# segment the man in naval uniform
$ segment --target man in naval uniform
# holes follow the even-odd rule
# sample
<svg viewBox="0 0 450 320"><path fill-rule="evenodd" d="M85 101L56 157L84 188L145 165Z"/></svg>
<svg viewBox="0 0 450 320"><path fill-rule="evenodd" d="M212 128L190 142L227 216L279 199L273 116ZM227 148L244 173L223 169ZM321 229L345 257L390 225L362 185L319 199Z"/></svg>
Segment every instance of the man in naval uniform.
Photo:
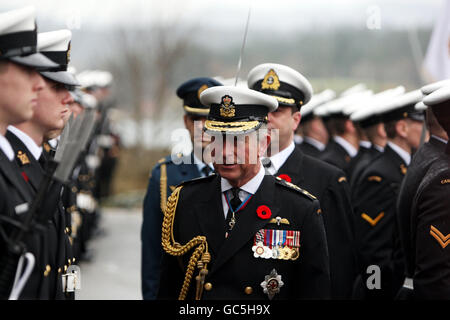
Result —
<svg viewBox="0 0 450 320"><path fill-rule="evenodd" d="M433 164L441 159L447 146L448 138L448 134L441 126L435 116L431 108L420 102L415 108L422 107L426 109L426 125L430 135L430 139L419 148L413 157L407 173L402 183L397 203L397 219L399 227L400 242L405 256L405 282L402 289L399 294L398 299L410 299L413 294L412 279L414 275L415 267L415 253L413 249L417 246L412 240L412 235L415 231L411 230L411 220L412 222L411 212L412 204L418 188L423 180L425 175ZM422 87L421 90L424 95L429 95L445 85L441 82L437 82Z"/></svg>
<svg viewBox="0 0 450 320"><path fill-rule="evenodd" d="M301 109L303 105L307 106L312 95L312 88L308 80L296 70L280 64L267 63L256 66L248 73L248 87L274 97L278 100L279 106L275 111L268 114L268 129L279 131L279 153L269 148L269 163L265 165L269 173L284 179L312 193L320 201L325 227L330 258L331 294L331 299L347 299L351 297L353 281L356 275L356 253L354 249L353 213L350 198L350 191L343 171L322 161L304 154L299 147L294 146L293 135L296 128L302 122ZM272 85L267 83L269 73L273 78Z"/></svg>
<svg viewBox="0 0 450 320"><path fill-rule="evenodd" d="M301 124L303 135L303 142L297 145L303 153L313 157L318 158L325 149L329 140L329 135L322 118L314 114L314 109L332 100L335 96L335 92L328 89L320 93L313 95L310 102L303 106L301 110Z"/></svg>
<svg viewBox="0 0 450 320"><path fill-rule="evenodd" d="M38 47L42 53L58 64L58 68L51 71L40 72L45 82L46 86L39 94L33 116L30 120L13 126L9 126L6 137L11 144L15 152L17 162L25 179L31 186L36 193L45 174L46 160L42 145L48 133L55 130L63 130L68 111L68 105L74 100L68 90L79 84L73 75L66 71L69 62L71 34L70 30L60 30L38 34ZM49 280L50 299L66 299L66 294L62 287L62 278L73 261L70 239L70 228L59 199L54 213L47 213L49 218L48 223L49 262L46 275ZM69 298L73 294L68 294Z"/></svg>
<svg viewBox="0 0 450 320"><path fill-rule="evenodd" d="M434 161L422 180L413 199L410 224L412 232L410 245L412 257L410 261L414 262L413 273L413 296L414 300L429 299L450 299L450 254L448 245L450 241L450 216L449 212L450 200L450 151L448 143L444 152L440 153L438 160ZM442 128L450 135L450 86L447 85L426 96L423 101L433 112Z"/></svg>
<svg viewBox="0 0 450 320"><path fill-rule="evenodd" d="M14 160L14 151L10 144L4 136L8 125L15 125L32 118L38 95L45 87L45 82L37 70L47 70L58 66L37 51L37 34L35 12L33 7L26 8L0 13L0 88L0 131L0 207L1 219L0 223L1 233L0 242L2 260L6 255L5 236L10 236L12 232L18 231L13 221L23 222L25 213L33 201L34 196L32 188L24 179ZM14 299L48 299L48 287L45 280L47 261L47 251L46 233L33 224L23 240L23 252L29 252L34 256L35 262L31 274L21 292L16 292ZM1 299L7 299L13 288L1 287ZM1 272L7 271L2 268Z"/></svg>
<svg viewBox="0 0 450 320"><path fill-rule="evenodd" d="M211 107L204 129L216 139L210 145L215 170L217 174L183 183L175 189L168 201L164 215L162 242L165 252L163 263L160 289L158 295L159 299L201 299L208 300L231 299L239 300L260 299L326 299L330 297L329 260L324 226L318 200L308 192L279 178L266 174L260 160L270 142L270 137L264 126L268 112L276 111L278 104L276 98L245 88L223 86L206 89L200 97L202 103ZM195 251L189 264L190 250Z"/></svg>
<svg viewBox="0 0 450 320"><path fill-rule="evenodd" d="M200 102L199 97L202 91L206 88L223 85L217 81L211 78L202 77L189 80L180 85L176 93L183 103L185 128L189 131L192 144L196 149L187 156L180 154L170 155L160 160L152 170L146 195L144 200L142 232L141 236L142 246L141 275L143 299L150 300L155 299L158 290L161 259L162 254L161 239L161 228L165 203L176 185L182 182L210 174L213 170L213 165L203 162L202 150L210 142L205 139L202 128L209 109ZM195 154L195 150L199 151L199 145L201 150L200 154ZM197 136L193 133L197 128Z"/></svg>
<svg viewBox="0 0 450 320"><path fill-rule="evenodd" d="M388 101L378 109L386 130L388 141L383 154L378 157L368 166L355 186L354 204L356 235L360 265L361 285L358 297L369 299L391 299L395 296L403 281L403 256L397 249L399 245L398 232L396 221L396 202L402 180L406 174L411 157L411 151L419 146L423 120L423 113L415 110L415 104L422 100L422 94L419 89L402 95ZM371 290L367 287L368 267L373 265L379 266L381 273L381 288L375 288Z"/></svg>

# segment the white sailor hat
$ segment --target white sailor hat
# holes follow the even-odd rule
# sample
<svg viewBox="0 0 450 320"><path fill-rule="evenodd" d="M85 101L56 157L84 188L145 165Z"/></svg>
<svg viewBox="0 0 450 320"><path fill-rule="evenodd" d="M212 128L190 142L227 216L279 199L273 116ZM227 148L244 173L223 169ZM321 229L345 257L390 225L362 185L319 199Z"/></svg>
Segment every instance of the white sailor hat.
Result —
<svg viewBox="0 0 450 320"><path fill-rule="evenodd" d="M424 95L428 95L435 91L436 90L442 87L450 85L450 79L445 79L447 80L443 80L439 81L426 85L421 88L421 90Z"/></svg>
<svg viewBox="0 0 450 320"><path fill-rule="evenodd" d="M424 115L422 111L418 111L415 109L415 105L422 100L423 96L421 90L414 90L389 100L384 104L380 106L377 112L378 115L381 115L383 122L387 122L394 121L407 118L418 121L424 121Z"/></svg>
<svg viewBox="0 0 450 320"><path fill-rule="evenodd" d="M216 86L207 89L202 92L200 96L201 103L211 108L206 121L204 130L212 134L216 133L227 134L238 134L247 133L259 129L263 123L267 122L267 114L276 110L278 106L278 102L275 98L257 91L246 88L230 86Z"/></svg>
<svg viewBox="0 0 450 320"><path fill-rule="evenodd" d="M314 110L324 104L330 101L336 97L336 92L330 89L326 89L326 90L312 96L311 100L305 105L301 108L301 116L302 114L301 122L304 123L314 118Z"/></svg>
<svg viewBox="0 0 450 320"><path fill-rule="evenodd" d="M446 106L446 107L450 106L450 85L447 85L440 88L428 95L423 99L423 103L427 106L433 107L433 108L437 107Z"/></svg>
<svg viewBox="0 0 450 320"><path fill-rule="evenodd" d="M427 105L424 104L423 101L421 101L415 104L415 110L419 111L423 111L427 110L428 106L427 108Z"/></svg>
<svg viewBox="0 0 450 320"><path fill-rule="evenodd" d="M35 7L26 7L21 9L0 13L0 60L7 59L18 64L42 70L46 70L52 68L57 67L57 65L41 54L37 52L37 31L35 19Z"/></svg>
<svg viewBox="0 0 450 320"><path fill-rule="evenodd" d="M301 74L297 71L287 66L273 63L266 63L255 66L249 73L247 83L250 89L256 90L275 97L278 101L280 106L295 106L300 110L301 107L310 101L313 93L312 87L308 80Z"/></svg>
<svg viewBox="0 0 450 320"><path fill-rule="evenodd" d="M80 83L81 87L88 90L94 90L98 88L105 88L111 86L113 79L113 77L111 73L107 71L97 70L85 70L77 75L77 78Z"/></svg>
<svg viewBox="0 0 450 320"><path fill-rule="evenodd" d="M92 95L84 92L79 89L77 89L71 92L70 92L75 102L81 105L82 107L90 109L94 109L97 107L98 103L97 99Z"/></svg>
<svg viewBox="0 0 450 320"><path fill-rule="evenodd" d="M41 72L41 75L53 81L69 86L78 86L80 84L72 73L67 72L68 65L70 61L71 40L72 34L70 30L66 29L56 31L48 32L38 34L38 50L48 58L58 64L58 68L50 71Z"/></svg>
<svg viewBox="0 0 450 320"><path fill-rule="evenodd" d="M358 124L362 128L366 128L371 126L382 122L382 117L377 113L380 106L386 104L390 100L401 95L405 93L405 88L402 86L398 86L398 87L386 90L378 93L374 95L364 104L356 111L350 115L350 120Z"/></svg>
<svg viewBox="0 0 450 320"><path fill-rule="evenodd" d="M347 89L340 94L340 97L344 97L350 95L352 95L356 93L366 91L368 90L366 84L362 83L359 83Z"/></svg>
<svg viewBox="0 0 450 320"><path fill-rule="evenodd" d="M363 101L368 97L372 96L373 91L369 90L363 90L365 91L360 91L340 97L327 103L322 106L327 109L327 115L334 118L348 118L350 114L343 111L350 106L354 106Z"/></svg>

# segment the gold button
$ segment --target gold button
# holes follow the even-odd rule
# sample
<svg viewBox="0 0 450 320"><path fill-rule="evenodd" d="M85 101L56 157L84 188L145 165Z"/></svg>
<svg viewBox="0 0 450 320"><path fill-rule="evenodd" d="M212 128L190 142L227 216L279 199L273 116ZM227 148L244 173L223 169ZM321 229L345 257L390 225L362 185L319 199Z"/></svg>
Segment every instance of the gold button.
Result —
<svg viewBox="0 0 450 320"><path fill-rule="evenodd" d="M46 278L49 274L51 270L51 269L50 265L46 265L45 272L44 270L44 275Z"/></svg>
<svg viewBox="0 0 450 320"><path fill-rule="evenodd" d="M249 287L246 287L244 291L245 293L245 294L249 295L253 293L253 288L248 286Z"/></svg>
<svg viewBox="0 0 450 320"><path fill-rule="evenodd" d="M62 271L62 269L60 268L58 268L58 273L61 273Z"/></svg>
<svg viewBox="0 0 450 320"><path fill-rule="evenodd" d="M208 283L205 284L204 287L206 291L208 291L212 290L212 284L208 282Z"/></svg>
<svg viewBox="0 0 450 320"><path fill-rule="evenodd" d="M66 234L67 234L71 231L70 230L67 226L65 229Z"/></svg>

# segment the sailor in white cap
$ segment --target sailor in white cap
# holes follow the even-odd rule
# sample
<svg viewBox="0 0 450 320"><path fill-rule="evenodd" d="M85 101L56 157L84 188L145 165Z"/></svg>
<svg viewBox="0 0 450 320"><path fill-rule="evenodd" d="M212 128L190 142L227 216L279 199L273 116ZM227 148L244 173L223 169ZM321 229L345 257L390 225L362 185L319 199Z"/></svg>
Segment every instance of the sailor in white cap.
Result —
<svg viewBox="0 0 450 320"><path fill-rule="evenodd" d="M416 246L412 232L411 225L415 225L416 217L411 216L411 208L417 191L422 180L433 164L440 160L445 151L448 141L448 134L440 124L431 107L429 107L422 101L415 105L416 110L425 110L426 126L430 135L429 140L422 145L415 153L413 157L407 173L402 183L399 194L397 204L397 217L402 248L405 255L405 283L401 291L401 299L408 299L412 297L412 288L411 284L415 271L415 250ZM445 85L445 82L442 81L427 85L421 88L422 92L427 95L437 90ZM450 85L448 81L446 85Z"/></svg>
<svg viewBox="0 0 450 320"><path fill-rule="evenodd" d="M40 183L45 173L48 156L43 147L45 142L50 138L55 138L64 127L70 113L69 104L74 101L68 89L72 89L77 83L72 74L66 71L69 60L71 32L67 30L55 31L38 35L38 47L42 49L44 54L58 65L55 71L41 72L45 82L45 87L40 91L34 110L33 116L30 120L8 127L6 137L11 144L15 153L15 159L34 192L38 191ZM62 276L73 261L73 254L69 238L70 234L70 222L66 218L64 210L58 203L52 218L48 221L47 230L48 237L53 237L49 243L49 261L46 276L49 282L49 299L58 299L73 298L72 294L63 292L62 285Z"/></svg>
<svg viewBox="0 0 450 320"><path fill-rule="evenodd" d="M410 248L414 255L414 259L407 261L407 268L412 271L413 293L414 300L432 299L446 300L450 299L450 292L449 288L450 276L448 269L450 262L449 239L450 227L450 199L449 195L450 191L450 149L447 143L445 151L440 153L438 159L432 164L419 185L411 207L411 230L414 235L411 239ZM423 103L431 109L437 120L449 137L450 133L450 86L446 85L424 97Z"/></svg>
<svg viewBox="0 0 450 320"><path fill-rule="evenodd" d="M358 133L353 123L349 118L349 113L345 113L344 109L349 106L358 106L358 103L362 102L374 93L370 90L365 90L346 94L323 105L323 108L327 108L328 117L332 118L328 122L328 127L331 131L331 138L325 151L321 154L320 159L329 163L343 170L348 176L352 159L356 157L359 147L359 138Z"/></svg>
<svg viewBox="0 0 450 320"><path fill-rule="evenodd" d="M398 87L382 91L370 97L359 105L359 108L350 115L350 119L359 133L360 137L366 137L367 141L364 141L367 145L362 145L363 141L360 142L360 148L356 157L352 161L349 173L350 184L353 188L360 176L373 159L382 153L387 142L387 138L381 116L377 114L378 108L390 99L405 93L405 89L402 85Z"/></svg>
<svg viewBox="0 0 450 320"><path fill-rule="evenodd" d="M419 146L423 120L423 113L414 109L416 103L422 100L423 95L418 89L389 100L378 108L377 114L381 116L386 130L388 141L383 153L373 161L364 171L355 186L356 192L353 196L354 204L356 235L363 289L363 299L394 299L403 282L403 258L398 246L398 231L396 221L396 201L400 186L411 160L411 151ZM367 268L372 265L379 265L381 272L381 290L369 290L365 285L370 274L366 273Z"/></svg>
<svg viewBox="0 0 450 320"><path fill-rule="evenodd" d="M230 299L320 299L329 298L330 292L328 253L324 227L317 200L306 191L281 179L266 174L260 160L270 142L270 136L263 131L268 113L276 110L278 103L275 98L247 88L222 86L205 89L200 96L201 102L211 108L204 129L214 136L215 153L214 164L216 174L183 183L174 190L167 203L162 232L162 244L165 251L158 297L164 299L203 299L207 300ZM188 247L179 244L187 244L193 238L196 254L192 261L199 271L187 267L189 259ZM194 284L190 286L190 278L199 273Z"/></svg>
<svg viewBox="0 0 450 320"><path fill-rule="evenodd" d="M332 89L327 89L318 94L312 96L311 101L301 108L301 128L303 135L303 142L298 147L306 154L315 157L319 157L322 152L324 151L329 140L329 135L322 118L316 115L314 111L322 105L334 99L336 94Z"/></svg>
<svg viewBox="0 0 450 320"><path fill-rule="evenodd" d="M0 299L49 299L48 280L44 278L49 265L45 253L48 249L46 235L35 227L34 221L29 225L21 225L24 221L34 197L34 192L26 180L27 176L22 173L14 160L15 153L9 142L4 137L8 125L16 125L31 118L38 102L38 95L45 87L45 82L37 71L58 66L37 52L35 10L31 7L0 13L0 150L0 203L2 219L0 225L2 231L1 244L3 253L2 259L9 256L34 257L34 259L29 258L25 265L31 272L28 281L24 277L20 282L25 283L21 290L17 290L14 285L16 274L6 274L11 267L15 272L14 266L6 266L2 260L2 286L0 290ZM25 227L28 231L25 238L19 239L8 238L12 235L20 233ZM5 283L9 278L10 284ZM18 275L22 274L19 269Z"/></svg>
<svg viewBox="0 0 450 320"><path fill-rule="evenodd" d="M297 126L302 125L302 109L308 107L312 93L312 88L308 80L297 71L287 66L271 63L265 63L257 66L250 70L248 77L248 87L274 97L280 102L277 110L268 114L268 129L279 131L279 152L270 151L266 167L268 172L311 192L320 202L325 226L330 257L331 287L331 299L343 299L350 298L354 278L356 274L356 259L353 244L352 216L349 214L352 209L350 198L349 188L343 171L322 161L304 154L294 143L293 136ZM296 103L288 103L287 98L293 99ZM273 82L269 88L267 82Z"/></svg>

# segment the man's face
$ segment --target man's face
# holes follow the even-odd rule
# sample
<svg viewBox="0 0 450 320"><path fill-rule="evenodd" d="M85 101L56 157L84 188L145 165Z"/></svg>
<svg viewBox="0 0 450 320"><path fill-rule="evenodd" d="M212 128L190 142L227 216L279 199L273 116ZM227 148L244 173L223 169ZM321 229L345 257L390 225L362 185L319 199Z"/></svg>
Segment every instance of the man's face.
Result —
<svg viewBox="0 0 450 320"><path fill-rule="evenodd" d="M77 116L82 113L84 109L79 103L75 102L71 103L70 102L69 108L73 116L75 120Z"/></svg>
<svg viewBox="0 0 450 320"><path fill-rule="evenodd" d="M406 138L408 143L412 148L417 149L420 145L420 141L423 128L423 122L409 119L406 119Z"/></svg>
<svg viewBox="0 0 450 320"><path fill-rule="evenodd" d="M37 123L45 132L53 130L59 130L63 129L66 121L70 112L68 105L74 101L68 90L63 85L50 80L45 79L46 85L45 89L39 93L38 101L33 118L33 121Z"/></svg>
<svg viewBox="0 0 450 320"><path fill-rule="evenodd" d="M292 112L292 107L287 107L279 106L276 111L268 113L268 126L269 130L277 129L279 133L279 150L283 149L289 145L293 139L295 130L297 128L301 118L300 111ZM272 139L272 144L277 142L273 139Z"/></svg>
<svg viewBox="0 0 450 320"><path fill-rule="evenodd" d="M10 62L0 63L0 111L4 120L9 124L15 124L29 120L33 115L33 111L38 102L38 92L44 89L45 85L44 79L34 69L26 67Z"/></svg>
<svg viewBox="0 0 450 320"><path fill-rule="evenodd" d="M260 167L260 158L264 153L270 140L268 133L258 139L258 132L252 132L252 133L240 136L239 137L233 136L224 137L223 140L222 149L214 150L216 151L213 155L213 164L216 172L221 176L231 182L247 181L257 173Z"/></svg>
<svg viewBox="0 0 450 320"><path fill-rule="evenodd" d="M184 115L184 121L186 129L188 130L191 138L191 142L195 145L201 145L203 150L210 142L210 140L204 132L203 129L206 120L206 116L202 116Z"/></svg>

